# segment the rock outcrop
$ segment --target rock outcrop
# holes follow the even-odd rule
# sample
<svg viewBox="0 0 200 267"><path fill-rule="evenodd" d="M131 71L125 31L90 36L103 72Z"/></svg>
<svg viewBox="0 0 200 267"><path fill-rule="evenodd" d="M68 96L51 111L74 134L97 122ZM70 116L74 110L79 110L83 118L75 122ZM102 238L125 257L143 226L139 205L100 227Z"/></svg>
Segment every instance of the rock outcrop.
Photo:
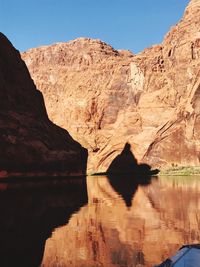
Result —
<svg viewBox="0 0 200 267"><path fill-rule="evenodd" d="M22 55L39 90L43 92L48 114L53 121L60 126L68 129L71 135L89 150L88 172L105 172L114 158L120 153L127 142L131 143L132 151L137 159L141 162L146 162L155 167L161 168L173 165L198 165L200 158L200 110L199 106L200 82L199 74L200 60L200 0L191 0L185 12L182 20L169 31L162 44L146 49L137 56L128 51L118 51L99 40L81 38L65 43L59 43L54 45L31 49Z"/></svg>
<svg viewBox="0 0 200 267"><path fill-rule="evenodd" d="M12 174L16 174L47 173L61 171L67 174L84 174L86 169L87 155L87 151L71 138L67 131L53 124L48 118L41 92L37 90L32 80L25 64L21 59L20 54L12 45L4 35L0 33L0 134L0 171L5 170ZM1 174L5 174L3 171Z"/></svg>

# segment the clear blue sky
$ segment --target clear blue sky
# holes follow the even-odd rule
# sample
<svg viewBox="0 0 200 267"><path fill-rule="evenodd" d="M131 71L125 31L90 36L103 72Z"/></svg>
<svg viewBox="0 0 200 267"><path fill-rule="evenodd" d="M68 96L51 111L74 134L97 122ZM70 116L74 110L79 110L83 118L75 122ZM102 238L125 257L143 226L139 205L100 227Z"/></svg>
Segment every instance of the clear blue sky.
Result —
<svg viewBox="0 0 200 267"><path fill-rule="evenodd" d="M80 37L98 38L110 44L117 49L128 49L136 53L153 44L160 43L168 30L173 25L182 17L185 8L190 0L0 0L0 31L4 33L11 41L18 50L23 51L33 47L60 42L65 42Z"/></svg>

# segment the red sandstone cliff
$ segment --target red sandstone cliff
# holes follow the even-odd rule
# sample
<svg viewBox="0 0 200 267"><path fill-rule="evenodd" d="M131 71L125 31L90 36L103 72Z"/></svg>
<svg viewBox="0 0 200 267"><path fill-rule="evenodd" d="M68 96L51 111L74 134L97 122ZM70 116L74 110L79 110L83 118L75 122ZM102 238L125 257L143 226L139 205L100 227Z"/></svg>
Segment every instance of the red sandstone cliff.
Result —
<svg viewBox="0 0 200 267"><path fill-rule="evenodd" d="M12 45L4 35L0 33L0 134L0 170L6 170L12 173L20 173L41 172L47 173L59 171L63 171L67 174L84 174L86 169L87 151L71 138L68 132L53 124L48 118L41 92L37 90L30 76L26 66L22 60L19 53Z"/></svg>
<svg viewBox="0 0 200 267"><path fill-rule="evenodd" d="M191 0L181 21L171 29L164 39L163 43L147 49L135 56L130 51L116 51L110 46L98 40L82 38L65 43L61 43L28 50L22 55L39 90L43 92L48 114L55 123L67 129L73 137L89 150L88 172L106 171L113 159L120 153L127 142L131 144L133 152L138 160L147 162L156 167L162 167L174 165L198 165L200 157L200 111L199 107L200 81L199 75L200 59L200 0Z"/></svg>

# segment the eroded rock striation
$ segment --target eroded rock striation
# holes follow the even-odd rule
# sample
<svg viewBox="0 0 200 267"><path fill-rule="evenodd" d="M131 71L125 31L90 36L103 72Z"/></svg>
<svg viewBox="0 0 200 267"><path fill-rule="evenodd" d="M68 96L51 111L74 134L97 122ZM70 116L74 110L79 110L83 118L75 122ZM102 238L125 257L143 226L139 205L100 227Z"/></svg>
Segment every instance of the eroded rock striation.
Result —
<svg viewBox="0 0 200 267"><path fill-rule="evenodd" d="M173 165L198 165L200 157L200 110L199 106L200 82L199 74L200 60L200 0L191 0L185 11L184 15L180 22L171 29L164 39L162 44L153 46L136 55L128 51L118 51L101 41L84 38L80 38L66 43L59 43L54 45L31 49L22 55L38 88L42 91L49 116L56 124L69 130L70 134L85 147L89 150L88 172L105 172L113 160L120 153L127 142L131 144L132 151L139 162L146 162L155 167L161 168Z"/></svg>
<svg viewBox="0 0 200 267"><path fill-rule="evenodd" d="M48 173L52 172L63 171L67 174L84 174L86 169L87 151L71 138L67 131L62 129L51 122L48 118L41 92L37 90L32 80L25 64L21 58L19 53L12 45L4 35L0 33L0 134L0 171L5 170L11 173L34 173L39 172Z"/></svg>

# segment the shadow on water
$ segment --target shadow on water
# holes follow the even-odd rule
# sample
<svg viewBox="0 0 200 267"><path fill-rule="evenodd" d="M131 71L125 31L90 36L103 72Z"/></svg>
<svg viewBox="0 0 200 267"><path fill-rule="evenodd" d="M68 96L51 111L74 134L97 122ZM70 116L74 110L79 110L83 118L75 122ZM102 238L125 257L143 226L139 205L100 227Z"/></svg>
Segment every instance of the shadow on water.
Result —
<svg viewBox="0 0 200 267"><path fill-rule="evenodd" d="M121 153L113 160L108 169L107 172L110 184L117 193L122 196L127 206L130 207L132 202L133 197L137 190L139 185L146 185L151 184L152 176L159 173L159 169L152 170L150 165L146 164L138 164L138 163L131 150L131 147L129 143L126 143Z"/></svg>
<svg viewBox="0 0 200 267"><path fill-rule="evenodd" d="M40 265L43 257L44 249L46 240L50 237L54 229L67 223L73 213L77 211L88 202L86 184L86 179L82 177L83 178L68 178L65 180L60 181L56 180L44 180L41 182L13 183L5 184L7 183L0 184L0 267L11 267L15 266L26 267L35 267Z"/></svg>

